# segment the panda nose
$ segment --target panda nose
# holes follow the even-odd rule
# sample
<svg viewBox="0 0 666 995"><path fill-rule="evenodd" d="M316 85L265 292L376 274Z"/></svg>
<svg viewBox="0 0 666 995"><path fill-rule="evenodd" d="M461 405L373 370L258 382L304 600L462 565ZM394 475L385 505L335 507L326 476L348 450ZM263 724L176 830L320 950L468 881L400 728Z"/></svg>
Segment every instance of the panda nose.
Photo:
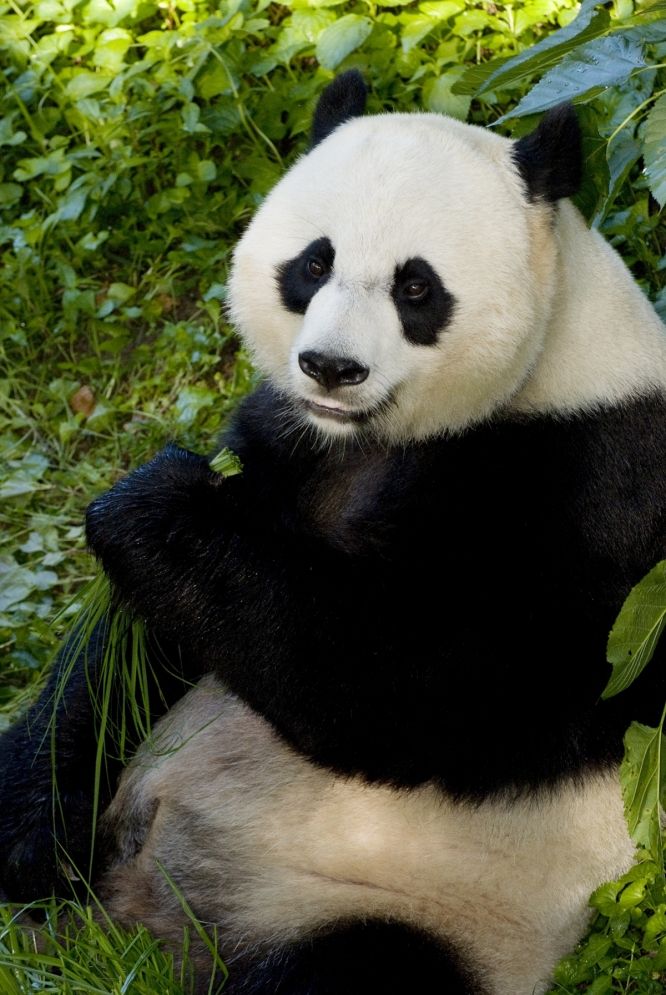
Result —
<svg viewBox="0 0 666 995"><path fill-rule="evenodd" d="M370 369L349 358L329 355L315 351L307 351L300 354L298 360L300 368L304 373L329 390L342 386L359 384L366 380Z"/></svg>

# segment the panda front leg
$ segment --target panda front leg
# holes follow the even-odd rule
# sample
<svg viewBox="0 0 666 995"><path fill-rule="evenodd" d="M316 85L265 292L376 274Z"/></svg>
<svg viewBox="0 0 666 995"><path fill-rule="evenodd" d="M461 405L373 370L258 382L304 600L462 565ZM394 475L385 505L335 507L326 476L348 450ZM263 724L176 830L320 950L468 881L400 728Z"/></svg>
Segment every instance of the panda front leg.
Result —
<svg viewBox="0 0 666 995"><path fill-rule="evenodd" d="M215 666L194 644L194 634L205 635L205 646L215 645L216 628L227 604L248 586L249 566L230 594L225 585L225 569L240 562L235 549L226 555L226 541L234 542L231 526L243 514L244 480L226 480L211 470L206 459L170 446L94 502L88 511L88 538L123 603L148 622L150 663L147 674L151 719L165 712L206 669ZM71 895L73 879L89 871L96 795L98 815L102 813L113 793L121 764L113 732L124 727L129 744L138 745L140 731L131 729L134 709L125 702L121 686L111 687L102 769L98 770L100 690L107 624L103 620L85 646L75 633L59 655L48 683L37 702L0 740L0 897L24 903L52 894Z"/></svg>
<svg viewBox="0 0 666 995"><path fill-rule="evenodd" d="M454 952L426 933L398 922L371 920L346 922L329 931L314 934L292 945L277 948L245 970L236 971L231 963L229 980L224 989L230 995L404 995L408 993L444 992L448 995L484 995L486 989Z"/></svg>

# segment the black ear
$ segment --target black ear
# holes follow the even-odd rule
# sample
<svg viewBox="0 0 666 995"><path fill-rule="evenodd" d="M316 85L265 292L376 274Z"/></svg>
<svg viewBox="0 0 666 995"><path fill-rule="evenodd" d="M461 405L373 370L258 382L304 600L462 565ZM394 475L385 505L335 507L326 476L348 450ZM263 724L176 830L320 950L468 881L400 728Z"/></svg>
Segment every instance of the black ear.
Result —
<svg viewBox="0 0 666 995"><path fill-rule="evenodd" d="M546 112L536 130L515 143L512 156L525 182L531 199L540 198L552 203L563 197L569 197L576 193L582 180L582 142L580 129L573 106L569 103L564 103Z"/></svg>
<svg viewBox="0 0 666 995"><path fill-rule="evenodd" d="M367 87L359 70L352 69L340 74L323 90L316 107L313 121L311 149L329 135L338 126L349 119L363 115L365 108L367 93Z"/></svg>

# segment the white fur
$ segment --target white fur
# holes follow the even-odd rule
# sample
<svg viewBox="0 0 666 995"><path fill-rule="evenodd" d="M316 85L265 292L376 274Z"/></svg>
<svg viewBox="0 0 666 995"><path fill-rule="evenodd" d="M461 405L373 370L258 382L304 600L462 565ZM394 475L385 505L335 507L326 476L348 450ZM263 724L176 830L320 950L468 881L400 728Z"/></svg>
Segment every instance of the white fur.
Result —
<svg viewBox="0 0 666 995"><path fill-rule="evenodd" d="M417 924L453 943L470 959L494 995L526 995L546 991L549 970L579 939L588 918L587 900L594 887L623 873L631 865L633 848L627 833L616 774L590 777L583 785L569 785L523 798L493 799L476 806L451 802L434 784L405 792L337 776L317 768L287 747L264 720L209 678L185 697L159 725L152 750L146 746L127 771L106 820L120 823L121 846L131 848L130 824L160 804L142 850L111 872L107 885L110 912L130 922L143 893L168 892L158 860L194 909L202 910L208 922L221 925L222 954L232 958L237 943L267 948L347 917L379 916ZM162 917L174 920L166 898L140 917L164 936Z"/></svg>
<svg viewBox="0 0 666 995"><path fill-rule="evenodd" d="M267 198L236 248L230 284L230 312L260 369L295 401L329 402L354 411L369 410L392 394L396 402L374 422L374 430L389 440L408 440L461 429L505 407L534 411L570 411L641 394L666 385L666 337L663 326L618 256L596 233L588 230L572 205L562 201L554 218L548 205L530 202L511 158L512 142L485 130L434 114L394 114L355 119L345 124L295 164ZM395 266L416 255L426 259L458 302L452 319L435 346L413 345L404 338L390 292ZM336 252L332 277L314 297L304 316L290 314L279 300L276 269L322 235L330 238ZM366 382L327 394L298 367L298 353L311 349L352 357L371 370ZM353 432L355 426L310 412L303 415L327 433Z"/></svg>

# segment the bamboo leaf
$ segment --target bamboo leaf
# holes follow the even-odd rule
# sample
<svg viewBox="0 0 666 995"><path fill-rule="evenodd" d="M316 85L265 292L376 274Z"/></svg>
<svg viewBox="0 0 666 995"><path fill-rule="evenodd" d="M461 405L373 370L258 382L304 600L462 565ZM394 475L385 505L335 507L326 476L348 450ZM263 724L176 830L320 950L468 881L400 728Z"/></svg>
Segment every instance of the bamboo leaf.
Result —
<svg viewBox="0 0 666 995"><path fill-rule="evenodd" d="M538 73L544 73L557 64L570 51L607 32L610 25L610 14L603 8L595 11L597 0L584 0L577 16L569 25L544 38L538 43L509 59L500 59L481 65L470 67L456 86L454 92L461 94L479 95L493 89L509 87Z"/></svg>
<svg viewBox="0 0 666 995"><path fill-rule="evenodd" d="M497 120L496 124L515 118L544 111L565 101L591 99L601 93L605 88L626 82L634 71L646 65L642 45L638 40L618 34L598 39L566 56L559 65L546 74L519 103L515 108Z"/></svg>
<svg viewBox="0 0 666 995"><path fill-rule="evenodd" d="M624 603L609 636L607 651L607 657L613 668L611 676L602 694L603 699L610 698L627 688L638 676L650 660L666 623L666 560L659 563L632 589Z"/></svg>
<svg viewBox="0 0 666 995"><path fill-rule="evenodd" d="M666 204L666 92L655 103L648 115L646 125L643 151L646 175L651 193L663 209Z"/></svg>

